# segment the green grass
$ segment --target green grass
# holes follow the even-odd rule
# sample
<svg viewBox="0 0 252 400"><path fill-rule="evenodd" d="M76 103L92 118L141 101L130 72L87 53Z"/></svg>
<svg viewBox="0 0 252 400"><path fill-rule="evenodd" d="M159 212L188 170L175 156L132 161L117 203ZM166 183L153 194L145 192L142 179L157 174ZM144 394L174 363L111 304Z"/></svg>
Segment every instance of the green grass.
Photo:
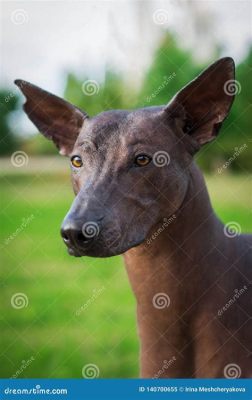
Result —
<svg viewBox="0 0 252 400"><path fill-rule="evenodd" d="M82 377L82 367L90 363L98 365L101 377L138 377L138 356L139 346L136 329L135 312L135 301L131 292L121 258L117 257L107 259L73 258L68 255L59 235L60 224L73 198L68 177L60 174L22 175L9 174L1 179L2 194L1 269L1 377L10 377L20 369L24 360L34 359L29 366L22 371L19 377ZM208 184L215 209L224 222L235 221L241 225L243 232L252 231L252 220L249 205L251 201L251 176L222 176L208 177ZM16 309L11 306L12 295L22 292L27 296L29 303L27 307ZM18 232L24 220L31 220Z"/></svg>

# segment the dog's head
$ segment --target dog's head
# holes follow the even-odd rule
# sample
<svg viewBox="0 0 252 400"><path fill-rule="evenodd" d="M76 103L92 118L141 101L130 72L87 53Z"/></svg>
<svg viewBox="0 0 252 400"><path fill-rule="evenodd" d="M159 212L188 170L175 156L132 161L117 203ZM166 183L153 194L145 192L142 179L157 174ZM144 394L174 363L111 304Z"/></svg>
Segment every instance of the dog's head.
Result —
<svg viewBox="0 0 252 400"><path fill-rule="evenodd" d="M66 101L22 80L15 81L27 99L24 109L30 119L44 135L55 143L61 154L70 157L73 187L76 197L62 225L61 234L71 254L77 256L85 255L102 257L120 254L143 242L152 228L165 218L169 218L182 204L190 181L189 166L193 155L201 146L215 138L232 104L234 93L228 90L228 86L234 78L234 64L232 58L223 58L213 64L185 87L165 106L143 108L132 111L119 110L107 111L92 117Z"/></svg>

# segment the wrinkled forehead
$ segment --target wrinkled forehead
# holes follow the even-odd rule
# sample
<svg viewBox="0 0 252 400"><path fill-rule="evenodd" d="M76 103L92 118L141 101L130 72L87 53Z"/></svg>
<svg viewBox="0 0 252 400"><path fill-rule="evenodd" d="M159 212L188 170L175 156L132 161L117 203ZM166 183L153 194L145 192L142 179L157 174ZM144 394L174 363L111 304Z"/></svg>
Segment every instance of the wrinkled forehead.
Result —
<svg viewBox="0 0 252 400"><path fill-rule="evenodd" d="M104 112L90 119L85 120L82 130L77 140L76 145L80 145L86 141L92 141L96 146L113 145L122 144L126 146L139 142L148 142L153 139L153 133L157 130L161 122L160 115L160 108L154 108L152 109L145 109L133 111L120 110Z"/></svg>
<svg viewBox="0 0 252 400"><path fill-rule="evenodd" d="M129 113L126 111L112 111L108 112L105 112L85 121L82 131L80 135L80 139L84 139L88 138L94 142L98 146L107 142L117 141L121 135L121 130L124 125L126 120Z"/></svg>

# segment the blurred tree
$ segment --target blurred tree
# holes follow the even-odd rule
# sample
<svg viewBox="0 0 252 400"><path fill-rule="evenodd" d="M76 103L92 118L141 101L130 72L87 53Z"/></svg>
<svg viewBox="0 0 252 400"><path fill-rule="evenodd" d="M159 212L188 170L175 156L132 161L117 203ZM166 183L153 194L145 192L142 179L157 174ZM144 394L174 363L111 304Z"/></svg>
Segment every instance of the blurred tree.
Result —
<svg viewBox="0 0 252 400"><path fill-rule="evenodd" d="M9 120L11 113L17 109L17 96L12 93L5 90L0 90L0 155L10 154L16 149L19 142L18 138L14 134L10 127Z"/></svg>
<svg viewBox="0 0 252 400"><path fill-rule="evenodd" d="M252 61L252 48L245 60L237 66L236 73L236 82L231 83L231 90L235 90L237 93L235 101L228 118L224 123L218 139L203 147L201 151L196 155L196 160L203 169L207 171L212 171L216 169L232 158L228 171L237 170L247 172L252 170L251 155L252 140L251 119L252 95L252 81L251 77ZM162 104L167 104L170 99L185 85L199 74L206 65L197 65L188 52L178 47L175 39L168 33L157 50L152 63L146 74L142 89L139 95L138 106L148 106ZM244 148L237 157L237 151L245 144ZM217 55L220 49L216 49Z"/></svg>
<svg viewBox="0 0 252 400"><path fill-rule="evenodd" d="M110 71L107 71L105 77L104 83L100 84L96 81L87 78L81 79L72 74L68 74L65 92L65 98L80 108L86 111L91 116L101 112L105 110L119 108L128 108L132 107L132 101L135 102L133 90L129 90L129 88L125 86L123 78L116 74Z"/></svg>
<svg viewBox="0 0 252 400"><path fill-rule="evenodd" d="M66 81L65 98L92 116L105 110L113 109L143 107L167 103L180 89L199 74L206 65L198 65L189 52L180 48L175 38L169 34L166 34L155 54L152 63L147 71L139 93L120 75L108 70L103 83L99 83L86 77L81 78L69 72ZM252 47L246 57L236 68L236 81L233 88L237 93L235 101L228 118L224 123L217 140L203 147L201 151L196 155L196 160L205 171L215 171L227 161L233 159L226 171L236 171L245 172L252 171L251 155L252 139L251 118L252 96L252 81L251 77L252 63ZM17 107L17 99L15 95L3 90L0 93L0 126L1 142L0 155L9 154L20 146L20 140L11 130L8 120L10 115ZM45 140L39 134L23 141L21 148L31 154L55 154L56 150L51 142ZM237 156L237 152L243 145L243 149ZM216 48L216 59L220 49Z"/></svg>
<svg viewBox="0 0 252 400"><path fill-rule="evenodd" d="M91 116L110 109L123 108L130 108L136 101L136 97L133 90L131 90L126 86L122 77L108 70L106 73L104 82L100 85L97 81L88 79L87 77L82 79L76 76L72 73L69 73L67 77L64 98L86 112ZM57 154L57 150L51 141L44 140L43 135L34 135L23 143L23 149L30 154Z"/></svg>
<svg viewBox="0 0 252 400"><path fill-rule="evenodd" d="M240 64L236 66L236 73L235 82L230 86L230 90L234 90L236 94L235 100L232 107L229 115L227 119L224 123L217 141L211 143L198 154L197 159L200 165L206 170L210 171L224 164L226 161L231 160L231 161L228 171L232 171L247 172L252 171L251 155L252 147L252 131L251 127L252 107L252 81L251 77L252 63L252 48L250 48L247 56ZM242 148L243 149L237 157L237 150Z"/></svg>
<svg viewBox="0 0 252 400"><path fill-rule="evenodd" d="M196 66L189 52L183 50L178 47L174 38L169 34L167 34L161 43L160 47L157 50L152 63L146 74L143 84L142 90L140 91L138 104L146 106L150 105L167 104L168 102L175 94L179 90L191 79L197 75L203 67Z"/></svg>

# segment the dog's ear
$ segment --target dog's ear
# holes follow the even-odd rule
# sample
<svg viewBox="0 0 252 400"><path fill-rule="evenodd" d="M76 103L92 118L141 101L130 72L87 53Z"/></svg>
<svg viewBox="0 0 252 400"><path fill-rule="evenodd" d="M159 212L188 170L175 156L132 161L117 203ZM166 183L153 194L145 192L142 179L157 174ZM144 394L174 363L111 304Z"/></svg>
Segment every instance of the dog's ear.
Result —
<svg viewBox="0 0 252 400"><path fill-rule="evenodd" d="M211 141L216 137L221 126L229 111L235 96L238 82L234 81L235 77L235 67L233 59L226 57L218 60L205 70L196 78L178 92L165 109L173 118L178 118L184 133L188 134L192 138L196 148L200 148L201 145Z"/></svg>
<svg viewBox="0 0 252 400"><path fill-rule="evenodd" d="M84 121L87 116L84 112L66 101L28 82L21 80L16 80L15 83L20 89L25 96L27 100L24 106L24 110L29 118L43 135L53 141L62 155L69 155L80 132Z"/></svg>

